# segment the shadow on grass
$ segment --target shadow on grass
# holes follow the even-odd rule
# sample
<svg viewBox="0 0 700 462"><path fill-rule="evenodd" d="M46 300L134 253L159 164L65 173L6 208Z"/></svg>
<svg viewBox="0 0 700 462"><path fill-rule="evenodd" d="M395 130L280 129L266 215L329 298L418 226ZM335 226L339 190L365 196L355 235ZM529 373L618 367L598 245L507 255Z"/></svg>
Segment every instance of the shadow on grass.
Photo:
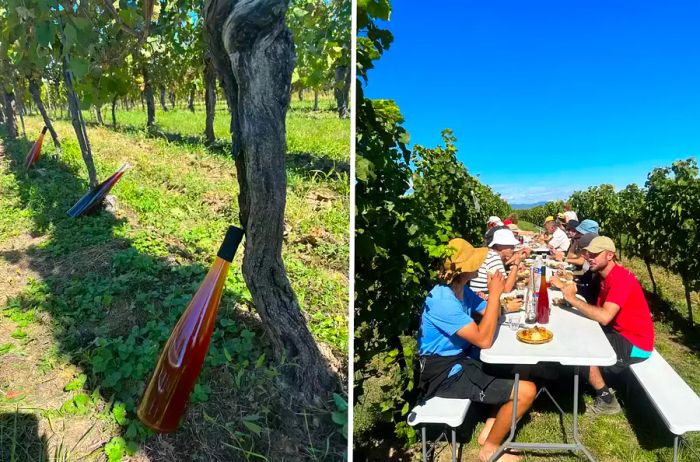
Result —
<svg viewBox="0 0 700 462"><path fill-rule="evenodd" d="M232 155L229 141L218 139L212 144L207 144L204 136L185 135L164 131L158 127L148 130L138 126L119 124L115 127L110 124L103 127L125 134L144 134L151 139L163 139L183 147L195 149L205 146L209 153L228 157ZM312 153L295 151L286 153L286 162L287 170L306 176L312 176L318 173L325 175L330 175L334 173L340 173L349 174L350 169L348 162L336 160L328 156L320 156ZM88 122L88 126L98 126L97 122Z"/></svg>
<svg viewBox="0 0 700 462"><path fill-rule="evenodd" d="M46 235L40 246L27 248L23 256L15 251L0 253L0 258L13 262L23 259L41 278L15 297L13 305L25 311L36 309L50 314L53 340L59 355L78 367L87 377L85 392L90 395L97 390L104 402L122 402L128 413L121 431L126 440L138 444L151 460L242 460L243 455L261 460L291 460L297 455L313 451L317 460L324 460L322 448L326 447L331 460L343 451L344 444L331 422L310 424L306 422L316 419L302 404L302 398L290 392L279 370L281 366L264 360L272 356L257 319L242 312L238 302L246 298L243 281L236 277L226 283L212 342L200 381L190 400L191 404L179 432L155 437L135 418L135 408L164 343L209 268L201 264L178 261L171 255L187 255L188 251L164 243L161 237L149 231L133 229L125 218L105 212L72 220L65 212L87 191L87 182L79 178L78 170L63 162L44 156L30 172L23 170L22 159L32 143L22 140L8 141L1 131L11 172L16 176L20 206L28 211L33 221L32 235Z"/></svg>
<svg viewBox="0 0 700 462"><path fill-rule="evenodd" d="M17 411L9 413L0 413L0 461L22 461L45 462L49 461L47 438L39 434L39 428L38 419L35 414Z"/></svg>
<svg viewBox="0 0 700 462"><path fill-rule="evenodd" d="M700 354L700 328L697 324L693 326L690 325L689 320L661 295L645 290L644 291L645 295L654 319L671 326L677 341L681 343L690 349L696 354Z"/></svg>

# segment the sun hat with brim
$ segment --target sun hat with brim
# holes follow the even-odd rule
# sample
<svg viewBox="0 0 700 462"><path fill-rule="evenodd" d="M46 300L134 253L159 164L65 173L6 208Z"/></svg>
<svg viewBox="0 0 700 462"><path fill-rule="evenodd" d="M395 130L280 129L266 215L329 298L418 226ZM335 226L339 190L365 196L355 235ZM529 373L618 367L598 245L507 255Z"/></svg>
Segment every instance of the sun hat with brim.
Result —
<svg viewBox="0 0 700 462"><path fill-rule="evenodd" d="M588 246L584 247L584 249L591 253L598 253L604 251L608 251L615 252L616 248L614 242L609 237L603 236L597 236L592 240Z"/></svg>
<svg viewBox="0 0 700 462"><path fill-rule="evenodd" d="M588 233L581 236L578 241L578 248L582 249L589 245L594 238L598 237L598 233Z"/></svg>
<svg viewBox="0 0 700 462"><path fill-rule="evenodd" d="M580 223L579 221L575 220L572 219L567 222L565 226L569 229L572 230L576 230Z"/></svg>
<svg viewBox="0 0 700 462"><path fill-rule="evenodd" d="M521 231L519 227L516 224L512 223L507 225L508 229L514 232L518 232Z"/></svg>
<svg viewBox="0 0 700 462"><path fill-rule="evenodd" d="M589 219L581 221L579 225L574 229L582 234L593 233L599 233L599 227L598 223Z"/></svg>
<svg viewBox="0 0 700 462"><path fill-rule="evenodd" d="M487 224L502 224L502 222L500 218L496 216L490 216L487 221Z"/></svg>
<svg viewBox="0 0 700 462"><path fill-rule="evenodd" d="M557 217L560 221L564 222L566 221L566 217L564 213L559 213L558 212Z"/></svg>
<svg viewBox="0 0 700 462"><path fill-rule="evenodd" d="M545 225L547 222L554 221L554 217L552 216L547 216L545 219Z"/></svg>
<svg viewBox="0 0 700 462"><path fill-rule="evenodd" d="M443 269L446 275L462 273L467 273L477 271L484 261L488 253L488 248L484 247L478 248L473 247L470 243L460 238L456 238L449 241L448 246L453 249L452 255L446 258L443 264Z"/></svg>
<svg viewBox="0 0 700 462"><path fill-rule="evenodd" d="M489 244L489 247L493 247L495 245L499 245L514 246L520 243L514 236L513 233L510 229L500 229L495 232L492 240Z"/></svg>

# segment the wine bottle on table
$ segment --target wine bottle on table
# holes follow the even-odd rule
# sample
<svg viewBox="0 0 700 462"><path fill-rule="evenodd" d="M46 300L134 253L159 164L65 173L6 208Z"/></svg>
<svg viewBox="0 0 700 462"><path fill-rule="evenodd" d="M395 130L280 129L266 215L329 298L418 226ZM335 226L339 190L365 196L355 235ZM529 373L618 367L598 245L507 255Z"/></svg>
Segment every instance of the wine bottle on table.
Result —
<svg viewBox="0 0 700 462"><path fill-rule="evenodd" d="M244 234L242 229L231 226L208 273L173 330L162 352L150 381L144 392L137 411L138 418L148 427L158 432L171 432L176 430L184 413L189 396L201 371L211 339L226 277L231 263Z"/></svg>
<svg viewBox="0 0 700 462"><path fill-rule="evenodd" d="M540 272L540 284L537 303L537 322L541 324L547 324L549 321L549 300L547 287L546 274L546 265L542 264Z"/></svg>

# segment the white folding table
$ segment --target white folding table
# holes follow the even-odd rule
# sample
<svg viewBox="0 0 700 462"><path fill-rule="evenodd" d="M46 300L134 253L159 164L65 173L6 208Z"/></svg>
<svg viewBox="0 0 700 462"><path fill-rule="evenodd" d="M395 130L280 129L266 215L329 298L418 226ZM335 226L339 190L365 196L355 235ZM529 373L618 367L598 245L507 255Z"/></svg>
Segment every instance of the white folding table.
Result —
<svg viewBox="0 0 700 462"><path fill-rule="evenodd" d="M519 373L515 372L514 399L510 434L489 461L494 461L507 449L571 450L584 452L590 461L594 461L593 456L581 442L578 432L578 400L579 370L580 366L609 366L616 363L616 355L599 324L578 312L573 308L562 308L552 305L553 300L563 297L561 291L548 289L551 311L549 323L545 325L553 334L553 339L545 344L536 345L521 343L516 337L516 331L511 330L508 325L501 323L497 331L495 340L491 348L481 350L480 357L483 362L494 364L508 364L533 365L542 362L555 362L568 366L574 366L573 433L574 443L526 443L513 441L517 424L516 419Z"/></svg>

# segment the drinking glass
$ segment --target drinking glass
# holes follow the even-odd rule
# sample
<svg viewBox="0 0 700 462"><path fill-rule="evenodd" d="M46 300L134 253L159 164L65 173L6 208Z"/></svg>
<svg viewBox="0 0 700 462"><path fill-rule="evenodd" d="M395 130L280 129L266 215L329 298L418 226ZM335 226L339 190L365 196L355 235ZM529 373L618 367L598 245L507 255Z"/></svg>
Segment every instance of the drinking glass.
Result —
<svg viewBox="0 0 700 462"><path fill-rule="evenodd" d="M509 326L512 331L517 331L523 321L523 314L525 314L521 311L519 312L510 314L509 322Z"/></svg>

